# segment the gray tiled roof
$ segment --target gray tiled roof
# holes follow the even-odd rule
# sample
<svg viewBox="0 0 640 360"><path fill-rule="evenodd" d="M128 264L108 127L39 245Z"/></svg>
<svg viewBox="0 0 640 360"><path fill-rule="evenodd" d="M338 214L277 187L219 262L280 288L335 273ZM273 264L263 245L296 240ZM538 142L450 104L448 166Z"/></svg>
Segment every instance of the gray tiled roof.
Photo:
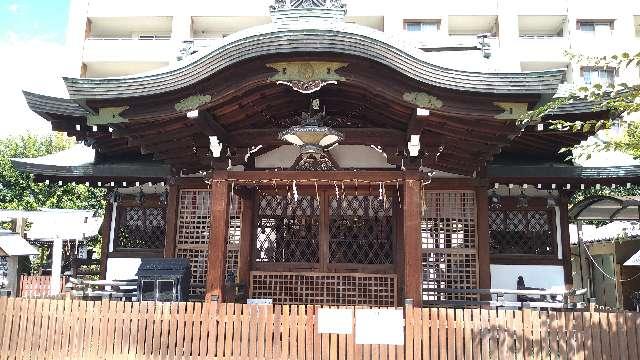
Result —
<svg viewBox="0 0 640 360"><path fill-rule="evenodd" d="M106 162L95 163L93 156L93 150L82 145L75 145L69 149L56 153L36 158L27 158L11 159L13 166L18 170L38 175L64 177L73 177L80 178L84 177L93 178L109 177L118 178L162 178L170 176L170 166L158 161L134 160Z"/></svg>
<svg viewBox="0 0 640 360"><path fill-rule="evenodd" d="M28 106L34 113L46 113L82 117L87 116L87 111L75 102L72 100L42 95L25 91L22 91Z"/></svg>
<svg viewBox="0 0 640 360"><path fill-rule="evenodd" d="M234 34L223 39L219 45L206 54L186 64L156 72L134 76L96 79L80 78L64 78L70 97L74 99L102 99L131 97L158 94L187 87L232 65L262 56L296 53L313 54L326 53L362 57L388 66L409 77L427 85L448 89L484 93L527 94L554 94L565 75L565 69L520 73L486 73L455 70L431 64L427 61L424 53L416 45L399 41L380 31L353 24L338 22L308 22L300 21L285 25L268 24Z"/></svg>
<svg viewBox="0 0 640 360"><path fill-rule="evenodd" d="M487 165L487 175L491 178L536 178L542 180L546 178L553 179L559 178L580 179L588 179L595 180L602 179L605 184L607 179L614 178L638 178L640 181L640 165L600 167L588 167L564 165L541 164L539 165Z"/></svg>

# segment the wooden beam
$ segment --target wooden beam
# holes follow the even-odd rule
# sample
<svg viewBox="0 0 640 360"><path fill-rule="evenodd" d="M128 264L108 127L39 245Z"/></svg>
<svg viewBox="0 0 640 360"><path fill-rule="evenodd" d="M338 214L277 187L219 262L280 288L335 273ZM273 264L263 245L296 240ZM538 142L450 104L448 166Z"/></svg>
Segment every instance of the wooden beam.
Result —
<svg viewBox="0 0 640 360"><path fill-rule="evenodd" d="M241 219L241 227L239 251L238 270L238 279L239 283L244 285L248 295L250 279L251 264L253 260L253 241L254 221L255 193L254 189L249 189L241 195L242 206Z"/></svg>
<svg viewBox="0 0 640 360"><path fill-rule="evenodd" d="M162 143L151 145L145 145L141 146L141 150L142 154L157 153L165 152L176 149L193 147L200 148L207 148L209 145L209 139L205 136L201 134L197 134L189 138L180 139L176 141L169 141Z"/></svg>
<svg viewBox="0 0 640 360"><path fill-rule="evenodd" d="M483 289L491 289L491 283L490 262L489 243L488 204L487 186L479 186L475 188L477 212L476 213L477 241L476 247L478 266L478 288ZM489 300L487 297L480 300Z"/></svg>
<svg viewBox="0 0 640 360"><path fill-rule="evenodd" d="M420 135L425 125L429 118L425 116L417 116L417 109L413 109L407 128L407 140L410 140L410 135Z"/></svg>
<svg viewBox="0 0 640 360"><path fill-rule="evenodd" d="M174 183L169 183L169 186L166 211L166 228L165 237L164 258L175 258L177 225L179 203L179 191L178 186Z"/></svg>
<svg viewBox="0 0 640 360"><path fill-rule="evenodd" d="M106 203L102 226L101 231L102 242L101 247L101 252L100 279L106 279L106 274L107 270L109 247L110 237L111 225L113 210L113 205L108 197L109 196L105 196L105 203Z"/></svg>
<svg viewBox="0 0 640 360"><path fill-rule="evenodd" d="M569 226L569 217L568 213L569 205L570 192L560 191L558 202L559 212L559 224L556 225L560 227L562 254L562 260L564 271L564 280L566 289L571 289L573 286L573 281L571 259L570 237Z"/></svg>
<svg viewBox="0 0 640 360"><path fill-rule="evenodd" d="M239 183L246 182L264 182L267 184L289 183L295 180L300 184L312 184L316 183L326 185L335 182L343 182L353 183L357 180L358 182L375 184L386 181L393 182L400 182L404 181L407 172L392 170L360 171L339 171L341 170L327 172L309 171L296 171L263 170L259 171L215 171L211 174L214 182L227 181L235 181ZM424 173L418 173L417 176L421 179L426 180L430 177Z"/></svg>
<svg viewBox="0 0 640 360"><path fill-rule="evenodd" d="M229 200L228 185L228 181L218 181L211 184L211 217L210 238L208 246L208 256L207 261L208 267L207 272L205 301L211 300L213 296L217 298L220 303L224 301L225 272L226 250L228 223Z"/></svg>
<svg viewBox="0 0 640 360"><path fill-rule="evenodd" d="M195 125L202 130L202 132L208 136L217 136L220 142L224 142L228 141L229 137L229 133L214 117L209 111L200 110L197 117L192 119Z"/></svg>
<svg viewBox="0 0 640 360"><path fill-rule="evenodd" d="M403 218L403 243L402 241L404 259L403 263L404 277L404 299L411 299L416 307L422 307L422 259L421 236L421 176L416 172L408 172L407 177L404 183L404 188L402 200Z"/></svg>
<svg viewBox="0 0 640 360"><path fill-rule="evenodd" d="M406 146L406 133L399 130L380 128L337 128L336 130L342 132L345 136L344 140L340 141L340 145L366 145L389 146L398 146L402 147ZM282 145L286 145L287 143L278 139L278 133L285 129L247 129L232 132L228 144L232 146L243 147L247 147L259 145L267 146ZM422 140L424 144L441 144L443 136L438 134L434 134Z"/></svg>
<svg viewBox="0 0 640 360"><path fill-rule="evenodd" d="M139 136L134 136L128 137L128 145L133 146L148 145L161 143L167 141L174 141L178 139L194 136L193 135L200 132L200 129L194 126L185 126L185 127L171 131L165 131L161 128L159 128L160 132L147 135Z"/></svg>

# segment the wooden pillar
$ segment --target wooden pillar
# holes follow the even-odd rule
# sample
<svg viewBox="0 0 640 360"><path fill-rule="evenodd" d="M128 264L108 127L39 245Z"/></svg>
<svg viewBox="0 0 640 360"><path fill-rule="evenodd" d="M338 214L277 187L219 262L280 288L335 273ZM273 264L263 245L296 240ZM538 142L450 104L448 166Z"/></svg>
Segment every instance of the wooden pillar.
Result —
<svg viewBox="0 0 640 360"><path fill-rule="evenodd" d="M238 276L238 281L246 287L246 291L247 297L249 292L251 264L253 259L253 238L255 195L255 191L249 190L241 196L242 205L241 222L241 227L239 251Z"/></svg>
<svg viewBox="0 0 640 360"><path fill-rule="evenodd" d="M564 278L565 286L568 290L573 287L573 281L571 261L570 239L569 224L569 217L568 213L570 193L560 191L558 204L559 208L560 231L562 252L562 262L564 270Z"/></svg>
<svg viewBox="0 0 640 360"><path fill-rule="evenodd" d="M101 248L100 279L106 279L107 265L107 261L109 250L110 235L113 210L113 204L107 195L105 202L105 209L103 221L101 229L101 233L102 241Z"/></svg>
<svg viewBox="0 0 640 360"><path fill-rule="evenodd" d="M491 288L490 260L489 247L488 203L487 186L478 186L476 189L476 203L477 209L476 218L477 240L476 248L477 252L478 270L478 287L481 289L487 289ZM482 300L489 300L491 296L487 295L483 296Z"/></svg>
<svg viewBox="0 0 640 360"><path fill-rule="evenodd" d="M164 258L174 258L176 249L177 221L179 205L179 190L177 184L170 183L169 186L166 210L166 230L165 235Z"/></svg>
<svg viewBox="0 0 640 360"><path fill-rule="evenodd" d="M416 307L421 307L422 303L422 253L420 229L421 221L421 182L416 171L407 171L402 200L401 204L403 211L403 247L404 295L404 299L411 299Z"/></svg>
<svg viewBox="0 0 640 360"><path fill-rule="evenodd" d="M211 187L211 229L208 247L208 263L206 287L206 300L212 299L212 296L217 296L218 301L224 301L223 297L225 276L226 246L227 241L229 202L228 180L213 180Z"/></svg>

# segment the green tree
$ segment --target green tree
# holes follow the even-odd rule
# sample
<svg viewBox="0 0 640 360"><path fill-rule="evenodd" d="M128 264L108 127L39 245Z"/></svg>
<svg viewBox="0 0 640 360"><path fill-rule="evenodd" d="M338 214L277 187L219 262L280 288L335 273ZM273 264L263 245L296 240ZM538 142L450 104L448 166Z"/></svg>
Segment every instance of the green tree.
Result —
<svg viewBox="0 0 640 360"><path fill-rule="evenodd" d="M609 128L616 122L626 127L629 123L629 115L640 112L640 84L618 83L614 84L595 84L591 86L583 86L565 96L555 98L548 103L524 115L518 122L525 124L539 123L545 114L565 104L575 101L592 101L595 106L600 109L606 109L609 113L609 117L605 119L571 120L559 119L551 122L553 128L568 131L582 131L586 132ZM571 61L587 66L606 68L623 69L631 68L640 70L640 53L633 55L625 52L619 55L596 57L583 56L570 53L565 53ZM606 142L608 146L617 146L612 142Z"/></svg>
<svg viewBox="0 0 640 360"><path fill-rule="evenodd" d="M61 133L43 137L31 135L24 135L0 139L0 208L22 210L33 210L44 207L51 208L86 209L93 209L101 213L104 208L104 190L88 187L84 185L78 185L68 184L60 186L56 184L47 184L35 182L33 175L17 171L11 164L10 158L30 158L43 156L67 149L75 143Z"/></svg>

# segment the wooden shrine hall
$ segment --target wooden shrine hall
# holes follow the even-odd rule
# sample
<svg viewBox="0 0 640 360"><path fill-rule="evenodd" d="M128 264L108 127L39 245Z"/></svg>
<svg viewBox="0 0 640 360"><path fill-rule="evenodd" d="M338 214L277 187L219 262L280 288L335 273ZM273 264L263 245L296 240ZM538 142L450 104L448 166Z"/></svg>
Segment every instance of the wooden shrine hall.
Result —
<svg viewBox="0 0 640 360"><path fill-rule="evenodd" d="M51 184L76 182L110 189L103 230L102 276L108 279L129 279L143 257L189 258L191 266L191 297L243 303L247 299L271 299L274 303L395 306L410 298L415 303L478 298L464 289L515 288L518 276L537 288L572 287L567 208L571 192L585 187L638 184L639 168L584 168L565 162L557 151L586 139L591 133L554 131L547 122L557 118L588 119L608 117L608 111L579 103L564 105L535 124L519 125L520 116L551 100L565 76L564 70L517 73L482 73L450 69L428 63L424 51L372 29L343 21L347 8L338 1L278 1L271 7L272 23L230 35L214 46L158 71L118 78L63 78L71 99L55 98L24 92L29 108L50 122L53 129L72 136L92 150L90 158L70 157L68 151L40 159L14 159L13 166Z"/></svg>

